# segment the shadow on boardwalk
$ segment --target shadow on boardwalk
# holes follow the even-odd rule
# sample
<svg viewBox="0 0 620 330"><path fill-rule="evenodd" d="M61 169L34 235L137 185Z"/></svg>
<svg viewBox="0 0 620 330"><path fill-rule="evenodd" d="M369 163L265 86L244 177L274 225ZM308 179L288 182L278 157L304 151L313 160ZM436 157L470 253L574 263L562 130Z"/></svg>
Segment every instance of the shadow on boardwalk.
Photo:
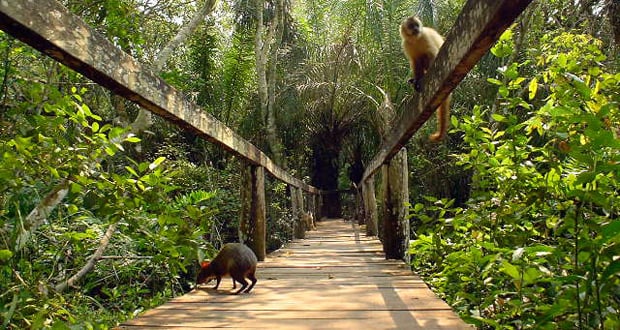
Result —
<svg viewBox="0 0 620 330"><path fill-rule="evenodd" d="M471 329L452 311L450 307L432 293L418 276L409 271L409 267L401 261L385 260L379 240L361 234L357 227L341 220L331 220L318 223L318 230L306 233L306 239L295 241L268 256L265 262L260 263L257 273L258 281L252 293L237 296L231 295L232 281L224 278L218 291L211 289L199 289L177 298L122 325L120 329L168 328L179 329L221 328L242 329L259 328L282 329Z"/></svg>

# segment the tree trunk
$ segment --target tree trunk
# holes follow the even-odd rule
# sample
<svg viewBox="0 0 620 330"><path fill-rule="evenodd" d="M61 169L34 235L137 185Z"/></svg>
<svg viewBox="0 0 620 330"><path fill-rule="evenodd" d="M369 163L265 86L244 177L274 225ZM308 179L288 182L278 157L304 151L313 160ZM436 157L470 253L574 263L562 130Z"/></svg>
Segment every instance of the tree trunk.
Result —
<svg viewBox="0 0 620 330"><path fill-rule="evenodd" d="M208 14L212 12L215 7L216 0L207 0L202 8L198 10L194 16L187 25L184 26L168 43L159 53L153 64L152 69L156 74L161 72L161 71L175 49L185 41L200 25ZM152 124L152 113L142 108L141 108L136 118L131 126L134 134L139 133L149 128Z"/></svg>
<svg viewBox="0 0 620 330"><path fill-rule="evenodd" d="M383 216L384 226L383 243L386 259L405 259L409 243L409 231L408 208L407 204L408 200L408 179L407 156L406 149L402 148L398 153L390 162L387 168L387 176L382 178L387 183L385 189L383 197L385 206Z"/></svg>
<svg viewBox="0 0 620 330"><path fill-rule="evenodd" d="M241 212L239 226L239 237L240 241L252 249L256 255L259 261L264 261L266 254L266 218L265 181L264 168L259 166L251 165L244 163L242 171L241 194Z"/></svg>
<svg viewBox="0 0 620 330"><path fill-rule="evenodd" d="M258 95L263 123L262 123L266 133L266 140L274 162L281 167L285 167L282 151L283 147L277 135L277 129L275 107L277 56L278 51L281 43L283 31L283 17L284 5L283 0L276 0L274 15L267 31L265 31L263 11L265 0L257 0L256 5L257 26L255 40L256 69L258 86Z"/></svg>
<svg viewBox="0 0 620 330"><path fill-rule="evenodd" d="M612 29L613 34L616 48L620 48L620 1L616 0L610 0L608 3L608 15Z"/></svg>

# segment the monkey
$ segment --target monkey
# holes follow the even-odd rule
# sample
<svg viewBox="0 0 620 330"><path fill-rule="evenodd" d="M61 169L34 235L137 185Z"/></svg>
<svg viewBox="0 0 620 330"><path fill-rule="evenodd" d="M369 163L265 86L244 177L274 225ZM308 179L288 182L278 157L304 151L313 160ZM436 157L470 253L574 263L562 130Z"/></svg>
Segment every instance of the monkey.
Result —
<svg viewBox="0 0 620 330"><path fill-rule="evenodd" d="M422 88L422 81L429 67L436 57L444 41L443 37L435 30L424 26L419 18L415 16L411 16L402 21L400 28L400 33L402 40L402 45L403 51L408 59L413 76L408 82L413 85L416 91L420 92ZM430 135L429 139L434 142L441 141L446 135L449 123L450 103L451 96L449 94L437 110L437 114L438 128L436 132Z"/></svg>

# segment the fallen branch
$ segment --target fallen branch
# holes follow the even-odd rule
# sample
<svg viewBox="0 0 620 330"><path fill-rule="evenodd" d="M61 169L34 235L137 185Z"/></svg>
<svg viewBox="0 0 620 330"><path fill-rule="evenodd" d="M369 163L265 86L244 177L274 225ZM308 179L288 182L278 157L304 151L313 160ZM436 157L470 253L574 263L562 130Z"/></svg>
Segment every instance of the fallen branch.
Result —
<svg viewBox="0 0 620 330"><path fill-rule="evenodd" d="M101 240L98 248L79 272L74 275L67 280L60 283L56 285L55 290L58 292L63 292L67 287L72 286L95 267L96 262L101 258L107 247L113 234L116 230L118 223L112 223L108 228Z"/></svg>

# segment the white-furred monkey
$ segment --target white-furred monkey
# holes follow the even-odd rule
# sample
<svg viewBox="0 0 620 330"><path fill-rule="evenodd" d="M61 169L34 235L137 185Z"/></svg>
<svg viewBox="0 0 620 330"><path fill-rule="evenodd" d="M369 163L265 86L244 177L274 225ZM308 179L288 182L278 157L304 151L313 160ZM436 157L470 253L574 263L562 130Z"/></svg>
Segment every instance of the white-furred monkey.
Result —
<svg viewBox="0 0 620 330"><path fill-rule="evenodd" d="M413 78L409 79L409 83L413 84L416 91L421 91L422 85L422 80L431 64L436 57L443 43L443 38L438 32L431 28L423 26L421 20L415 16L411 16L402 21L400 27L400 33L402 40L402 47L405 54L409 61L410 67L413 73ZM450 94L437 109L438 130L429 137L431 141L441 141L446 135L449 123L450 103Z"/></svg>

